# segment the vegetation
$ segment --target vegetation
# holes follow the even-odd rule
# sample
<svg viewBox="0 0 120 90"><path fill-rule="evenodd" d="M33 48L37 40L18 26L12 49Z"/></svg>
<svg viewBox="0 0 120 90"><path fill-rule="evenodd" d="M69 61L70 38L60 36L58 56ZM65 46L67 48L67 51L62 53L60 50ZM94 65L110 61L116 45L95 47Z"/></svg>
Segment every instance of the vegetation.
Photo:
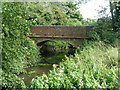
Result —
<svg viewBox="0 0 120 90"><path fill-rule="evenodd" d="M2 68L0 66L0 85L2 85Z"/></svg>
<svg viewBox="0 0 120 90"><path fill-rule="evenodd" d="M1 52L2 54L2 46L1 35L0 36L0 85L2 85L2 69L1 60L2 58L1 59L2 55Z"/></svg>
<svg viewBox="0 0 120 90"><path fill-rule="evenodd" d="M112 45L113 46L117 46L118 44L118 39L120 38L118 34L120 27L120 20L119 16L120 10L120 2L115 2L117 3L112 2L114 3L110 3L112 4L110 5L112 17L108 16L108 15L104 16L100 18L99 17L96 23L94 23L94 27L92 31L91 31L89 35L90 35L90 38L91 36L94 40L103 41L106 43L108 43ZM99 12L99 14L103 15L101 14L104 14L105 15L106 11L105 7L104 9Z"/></svg>
<svg viewBox="0 0 120 90"><path fill-rule="evenodd" d="M25 12L24 11L26 7L22 4L24 3L10 2L8 3L3 3L2 10L3 19L2 20L2 27L3 31L2 36L3 43L2 56L2 85L5 87L14 87L19 84L19 80L21 80L16 76L18 75L23 72L24 72L24 68L28 66L32 66L34 63L39 62L39 51L36 46L34 42L27 37L26 36L30 35L30 31L29 27L33 24L30 23L32 22L25 19L26 16L27 18L27 13Z"/></svg>
<svg viewBox="0 0 120 90"><path fill-rule="evenodd" d="M49 41L48 41L42 45L41 50L40 48L41 52L44 51L43 53L50 52L48 53L52 52L50 53L54 52L54 53L58 52L69 49L69 48L73 46L64 41L56 40L51 40Z"/></svg>
<svg viewBox="0 0 120 90"><path fill-rule="evenodd" d="M90 24L95 21L90 19L88 20L84 20L82 16L78 10L77 6L78 4L71 2L50 2L44 3L46 2L42 2L40 3L26 3L25 5L27 6L27 10L26 10L29 15L30 16L25 19L29 20L33 20L33 22L37 25L85 25L87 24L85 23Z"/></svg>
<svg viewBox="0 0 120 90"><path fill-rule="evenodd" d="M62 62L58 65L53 64L53 69L49 75L48 76L44 74L42 76L34 78L31 82L31 84L28 88L77 88L75 89L82 88L118 88L118 49L116 46L115 42L118 38L119 40L118 31L120 27L119 12L119 1L118 3L113 5L113 2L111 7L113 10L113 17L104 17L100 18L95 22L94 20L90 19L84 20L77 7L77 4L72 2L60 3L55 2L31 3L9 2L3 2L2 9L2 27L3 31L1 36L3 41L2 46L3 44L2 53L2 71L0 68L0 72L2 72L2 85L7 88L15 88L19 86L22 88L26 88L27 87L24 82L17 76L21 73L25 73L25 68L32 66L38 65L41 60L41 58L39 55L39 50L34 41L27 37L32 34L30 32L30 26L35 25L93 25L95 26L91 32L92 33L89 33L90 36L94 42L90 42L86 41L85 45L79 48L76 52L74 56L66 57L66 60ZM70 47L70 45L66 43L58 41L51 41L46 43L42 49L45 49L49 43L50 48L51 47L57 48L60 47L60 48L65 47L67 50L66 46ZM1 83L1 79L0 77L0 81Z"/></svg>
<svg viewBox="0 0 120 90"><path fill-rule="evenodd" d="M40 62L39 55L39 49L38 49L33 41L27 37L27 36L31 35L29 27L32 25L39 25L37 24L46 25L62 25L66 23L66 19L63 17L66 17L66 12L64 13L62 13L63 11L61 5L62 7L62 3L60 4L59 5L61 7L60 12L59 9L54 7L54 5L58 5L58 4L59 3L29 3L11 2L3 2L2 9L2 17L3 15L2 22L2 30L3 28L2 37L3 42L2 57L2 85L5 87L10 87L12 88L18 85L20 81L20 77L19 79L18 76L19 74L24 72L24 68L31 66L38 62ZM48 4L51 5L52 11L52 13L48 11L50 11L48 6L47 6ZM44 5L46 5L46 11L44 11ZM65 3L64 7L70 4ZM52 20L55 23L51 23ZM69 11L68 15L70 13ZM72 8L71 6L70 8ZM55 16L54 14L55 12ZM70 15L72 15L71 13ZM71 4L72 6L72 3Z"/></svg>
<svg viewBox="0 0 120 90"><path fill-rule="evenodd" d="M69 53L70 51L68 49L67 51L59 52L53 54L49 53L45 54L44 55L41 62L45 62L51 64L57 64L63 61L62 59L65 59L65 55L68 55L69 57ZM45 55L46 55L46 56L45 57Z"/></svg>
<svg viewBox="0 0 120 90"><path fill-rule="evenodd" d="M113 29L116 33L118 31L120 27L120 22L119 24L120 20L120 1L117 2L113 1L115 2L110 2L110 7L112 18L112 23Z"/></svg>
<svg viewBox="0 0 120 90"><path fill-rule="evenodd" d="M62 61L63 58L65 58L65 55L73 54L75 51L72 45L64 41L58 40L52 40L48 41L42 44L42 45L40 49L40 55L43 57L41 62L46 62L52 64L58 63Z"/></svg>
<svg viewBox="0 0 120 90"><path fill-rule="evenodd" d="M42 76L35 78L31 81L31 85L30 88L77 88L75 89L82 88L118 88L118 66L118 53L117 48L114 48L110 46L108 46L101 42L97 42L93 43L90 42L86 44L85 45L83 48L79 49L80 50L79 53L75 52L75 57L66 57L67 60L63 62L60 63L59 67L58 69L54 63L53 68L53 69L49 75L47 77L44 73Z"/></svg>
<svg viewBox="0 0 120 90"><path fill-rule="evenodd" d="M91 36L94 40L103 41L110 44L114 44L114 45L112 46L117 45L117 41L115 45L115 42L117 40L118 36L118 32L113 31L112 25L112 21L110 17L102 17L101 19L100 17L94 25L94 27L93 31L91 31L89 35L90 35L90 38Z"/></svg>
<svg viewBox="0 0 120 90"><path fill-rule="evenodd" d="M118 88L118 48L114 48L111 46L117 46L115 45L114 44L114 40L115 42L118 38L118 32L114 31L112 24L112 20L111 17L103 17L99 19L98 19L96 23L95 24L94 30L92 31L91 36L94 39L92 40L97 40L97 42L87 42L84 46L79 49L79 52L76 52L75 57L71 56L72 57L66 57L67 60L63 62L60 63L59 66L58 66L54 64L53 67L53 71L47 76L44 74L41 76L33 79L31 82L30 88L77 88L75 89L82 88ZM118 27L117 29L119 29ZM60 68L57 68L58 67Z"/></svg>

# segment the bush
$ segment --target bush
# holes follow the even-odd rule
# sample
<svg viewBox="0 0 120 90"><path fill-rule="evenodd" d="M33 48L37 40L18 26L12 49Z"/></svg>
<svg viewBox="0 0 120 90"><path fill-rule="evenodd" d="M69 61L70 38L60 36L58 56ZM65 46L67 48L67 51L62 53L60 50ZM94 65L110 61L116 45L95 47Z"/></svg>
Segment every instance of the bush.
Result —
<svg viewBox="0 0 120 90"><path fill-rule="evenodd" d="M47 77L44 73L42 76L34 78L31 82L30 88L77 88L75 89L82 88L118 88L118 55L117 57L118 52L117 49L110 46L108 46L101 42L96 42L98 43L86 43L84 47L80 49L80 53L77 53L76 51L75 57L71 56L72 57L66 57L66 61L60 63L60 65L58 66L54 64L53 66L53 70ZM58 67L60 68L57 68Z"/></svg>
<svg viewBox="0 0 120 90"><path fill-rule="evenodd" d="M28 66L28 63L30 67L32 65L37 62L38 62L39 55L39 51L36 46L34 42L35 41L30 40L27 36L32 35L30 34L30 30L29 28L32 24L32 22L25 19L28 16L25 10L26 9L23 3L17 2L4 2L2 6L2 17L3 15L2 22L2 27L3 31L2 36L3 43L2 56L2 68L3 72L4 72L2 76L3 80L2 85L6 87L12 87L18 84L18 79L17 75L24 71L24 68Z"/></svg>

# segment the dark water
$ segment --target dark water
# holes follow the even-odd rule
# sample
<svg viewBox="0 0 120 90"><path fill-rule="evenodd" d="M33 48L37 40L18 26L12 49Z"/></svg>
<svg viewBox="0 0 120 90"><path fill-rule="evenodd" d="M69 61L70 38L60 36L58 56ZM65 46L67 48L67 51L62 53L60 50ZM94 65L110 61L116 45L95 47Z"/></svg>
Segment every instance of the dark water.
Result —
<svg viewBox="0 0 120 90"><path fill-rule="evenodd" d="M63 50L60 52L49 52L41 53L42 59L42 61L40 62L44 63L53 64L57 64L63 61L64 59L65 61L65 56L74 55L76 49L71 48L67 50Z"/></svg>

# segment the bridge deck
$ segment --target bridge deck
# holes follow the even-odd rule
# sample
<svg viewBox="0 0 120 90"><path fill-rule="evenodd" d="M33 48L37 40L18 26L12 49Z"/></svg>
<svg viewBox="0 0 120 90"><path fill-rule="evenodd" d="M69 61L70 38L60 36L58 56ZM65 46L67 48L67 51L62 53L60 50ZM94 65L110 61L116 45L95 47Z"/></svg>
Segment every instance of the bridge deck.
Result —
<svg viewBox="0 0 120 90"><path fill-rule="evenodd" d="M40 25L42 26L33 26L30 28L32 33L36 33L36 35L29 36L32 38L76 38L81 39L86 38L84 39L90 38L88 36L88 32L91 30L92 26L44 26Z"/></svg>

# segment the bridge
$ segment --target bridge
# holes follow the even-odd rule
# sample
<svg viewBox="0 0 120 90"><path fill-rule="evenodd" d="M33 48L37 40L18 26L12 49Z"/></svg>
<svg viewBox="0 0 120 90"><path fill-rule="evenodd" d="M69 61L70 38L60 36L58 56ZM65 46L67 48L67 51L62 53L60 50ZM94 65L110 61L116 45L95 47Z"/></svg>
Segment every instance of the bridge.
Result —
<svg viewBox="0 0 120 90"><path fill-rule="evenodd" d="M74 46L75 47L77 47L83 44L84 43L84 39L90 39L90 37L88 37L88 33L92 28L92 26L65 26L59 25L55 26L57 25L49 26L45 26L42 25L38 26L34 26L30 27L31 31L31 33L35 33L35 35L29 36L29 37L33 39L38 46L39 46L43 43L47 42L47 41L55 39L53 40L61 40L66 42Z"/></svg>

